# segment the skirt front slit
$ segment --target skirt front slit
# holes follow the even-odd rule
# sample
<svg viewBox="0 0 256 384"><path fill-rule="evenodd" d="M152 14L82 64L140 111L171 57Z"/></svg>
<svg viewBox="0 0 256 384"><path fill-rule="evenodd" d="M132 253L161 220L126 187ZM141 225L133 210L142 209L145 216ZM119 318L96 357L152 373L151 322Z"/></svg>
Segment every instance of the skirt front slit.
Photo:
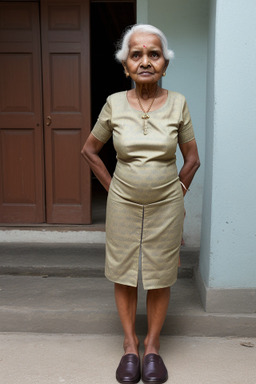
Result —
<svg viewBox="0 0 256 384"><path fill-rule="evenodd" d="M106 229L106 251L105 274L108 279L116 283L136 287L138 284L138 279L140 260L141 254L141 270L144 289L157 289L167 287L173 285L177 278L179 255L184 215L184 200L179 182L175 182L172 186L168 197L163 200L147 204L140 204L124 199L110 188L107 204Z"/></svg>

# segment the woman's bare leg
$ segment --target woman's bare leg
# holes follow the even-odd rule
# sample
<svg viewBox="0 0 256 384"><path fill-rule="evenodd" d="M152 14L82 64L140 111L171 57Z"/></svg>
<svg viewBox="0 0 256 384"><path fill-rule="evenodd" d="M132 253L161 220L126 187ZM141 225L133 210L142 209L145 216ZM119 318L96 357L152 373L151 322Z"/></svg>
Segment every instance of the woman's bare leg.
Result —
<svg viewBox="0 0 256 384"><path fill-rule="evenodd" d="M137 287L132 287L115 283L115 298L118 311L121 322L123 327L124 333L124 348L125 354L131 353L138 354L139 341L135 331L135 323L137 307Z"/></svg>
<svg viewBox="0 0 256 384"><path fill-rule="evenodd" d="M170 287L167 288L148 290L147 297L147 308L148 328L148 332L144 342L145 347L145 351L144 356L150 353L154 353L158 354L160 346L160 333L162 329L166 316L169 302L170 298Z"/></svg>

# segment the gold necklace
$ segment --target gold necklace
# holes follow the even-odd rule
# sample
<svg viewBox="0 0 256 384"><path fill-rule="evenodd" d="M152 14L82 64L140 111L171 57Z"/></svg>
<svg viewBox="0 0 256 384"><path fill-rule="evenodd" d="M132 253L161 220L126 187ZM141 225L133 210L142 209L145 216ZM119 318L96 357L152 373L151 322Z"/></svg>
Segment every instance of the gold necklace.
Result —
<svg viewBox="0 0 256 384"><path fill-rule="evenodd" d="M158 88L157 86L155 94L149 107L147 110L144 109L141 103L140 99L138 95L137 91L136 89L136 94L139 105L141 109L144 113L141 117L144 121L144 125L143 130L144 135L148 135L147 122L150 117L148 114L155 100L157 95Z"/></svg>

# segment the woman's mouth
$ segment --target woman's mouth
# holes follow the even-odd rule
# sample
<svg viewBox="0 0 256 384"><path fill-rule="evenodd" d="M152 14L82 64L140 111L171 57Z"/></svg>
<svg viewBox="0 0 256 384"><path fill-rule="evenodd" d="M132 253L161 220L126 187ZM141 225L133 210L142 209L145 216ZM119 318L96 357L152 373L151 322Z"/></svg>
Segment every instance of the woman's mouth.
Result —
<svg viewBox="0 0 256 384"><path fill-rule="evenodd" d="M142 71L137 74L144 76L149 76L153 74L152 72L146 71Z"/></svg>

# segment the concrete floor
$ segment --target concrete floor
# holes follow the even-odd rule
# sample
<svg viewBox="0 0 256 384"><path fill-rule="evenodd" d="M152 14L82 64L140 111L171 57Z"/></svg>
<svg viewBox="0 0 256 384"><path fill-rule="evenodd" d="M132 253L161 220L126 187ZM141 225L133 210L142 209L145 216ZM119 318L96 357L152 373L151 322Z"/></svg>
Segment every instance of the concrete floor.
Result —
<svg viewBox="0 0 256 384"><path fill-rule="evenodd" d="M57 335L12 333L10 334L0 334L0 382L4 384L56 384L60 383L73 384L116 384L115 371L122 354L122 337L115 335L77 335L63 334ZM170 337L162 337L161 354L169 372L169 379L167 383L175 384L256 384L256 339L230 338Z"/></svg>

